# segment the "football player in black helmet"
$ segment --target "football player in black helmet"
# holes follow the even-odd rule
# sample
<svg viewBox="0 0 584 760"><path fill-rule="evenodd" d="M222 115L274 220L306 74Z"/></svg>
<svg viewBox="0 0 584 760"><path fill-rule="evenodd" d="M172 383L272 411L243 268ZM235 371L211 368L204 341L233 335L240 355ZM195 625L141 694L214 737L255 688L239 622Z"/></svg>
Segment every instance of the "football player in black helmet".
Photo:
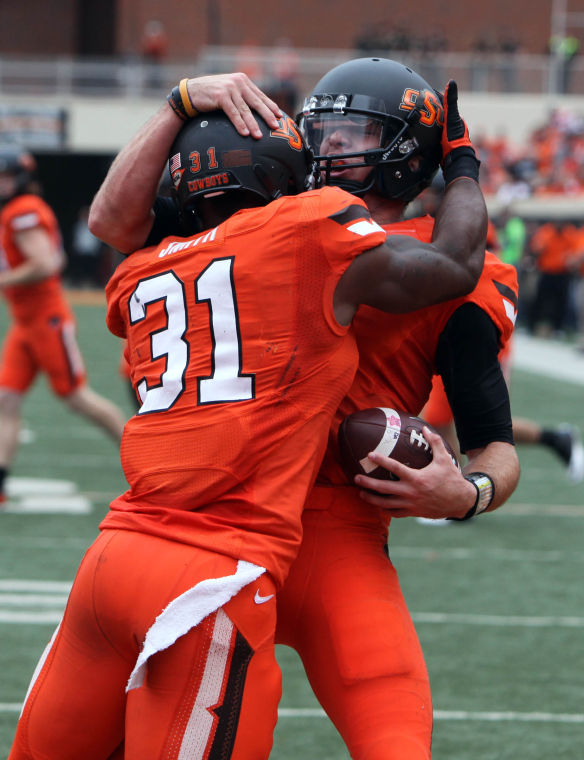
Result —
<svg viewBox="0 0 584 760"><path fill-rule="evenodd" d="M176 204L166 202L159 191L160 177L168 161L170 149L187 114L178 113L173 119L166 102L119 153L111 166L90 207L89 226L93 234L104 241L109 240L114 248L123 253L129 253L141 247L147 239L155 240L170 227L176 232L185 234L178 219ZM244 73L212 75L186 80L189 97L196 102L196 112L204 114L221 108L233 124L237 133L244 137L251 136L257 140L264 135L257 119L261 118L271 129L278 129L282 112L278 105L258 88ZM144 152L147 148L148 160L144 161Z"/></svg>
<svg viewBox="0 0 584 760"><path fill-rule="evenodd" d="M197 115L187 122L178 135L170 150L169 169L174 196L181 214L184 234L191 234L210 227L241 209L264 205L284 195L294 195L313 188L315 184L315 167L312 154L303 141L295 123L288 115L282 114L275 129L269 127L261 117L256 118L262 137L255 140L238 134L223 111L216 111Z"/></svg>
<svg viewBox="0 0 584 760"><path fill-rule="evenodd" d="M352 759L427 760L431 757L432 715L430 687L423 655L394 569L383 550L379 524L387 528L392 517L416 516L431 524L449 524L445 518L464 519L501 506L514 491L519 478L519 465L513 442L509 396L497 354L509 339L515 314L517 282L514 272L490 255L476 290L465 298L407 315L402 325L373 310L361 309L353 322L360 351L360 369L338 416L369 405L398 408L405 405L411 414L420 414L434 373L442 375L455 416L462 449L467 455L462 478L456 470L439 467L448 457L440 439L429 430L426 435L435 455L432 464L420 471L400 466L377 454L371 458L397 477L384 481L358 476L356 484L366 490L352 493L336 479L334 446L325 458L317 484L307 499L303 516L303 546L278 597L277 641L298 651L316 695L346 743ZM478 163L464 123L458 116L456 84L450 81L443 96L409 68L390 59L372 58L344 62L323 77L306 100L298 121L320 167L322 180L363 197L376 220L390 236L404 234L430 241L434 224L430 216L403 220L406 205L429 185L441 165L447 192L463 175L478 181ZM469 483L475 486L475 501L455 516L452 505L461 503ZM362 499L378 509L370 519L362 512Z"/></svg>
<svg viewBox="0 0 584 760"><path fill-rule="evenodd" d="M441 141L444 116L441 94L410 68L393 60L378 58L361 58L342 63L324 75L304 102L303 110L298 116L299 125L319 164L326 184L337 185L356 195L363 195L372 190L384 198L408 203L428 186L438 169L442 158Z"/></svg>

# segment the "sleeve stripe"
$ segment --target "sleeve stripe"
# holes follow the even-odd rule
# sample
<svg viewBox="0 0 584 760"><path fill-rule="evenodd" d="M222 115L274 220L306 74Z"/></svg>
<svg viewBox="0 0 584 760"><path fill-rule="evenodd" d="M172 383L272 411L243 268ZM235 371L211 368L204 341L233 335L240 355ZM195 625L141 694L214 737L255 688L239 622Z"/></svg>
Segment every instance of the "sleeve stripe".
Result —
<svg viewBox="0 0 584 760"><path fill-rule="evenodd" d="M368 221L362 220L350 225L347 230L361 236L366 236L373 233L377 232L381 232L385 233L382 227L370 220Z"/></svg>
<svg viewBox="0 0 584 760"><path fill-rule="evenodd" d="M518 299L516 294L513 289L506 285L493 279L493 283L500 294L505 298L509 299L517 309L518 305Z"/></svg>
<svg viewBox="0 0 584 760"><path fill-rule="evenodd" d="M517 310L515 306L509 301L503 298L503 302L506 315L514 326L516 320L517 314Z"/></svg>
<svg viewBox="0 0 584 760"><path fill-rule="evenodd" d="M331 215L329 218L343 227L350 222L357 220L369 219L371 218L369 210L365 206L357 204L353 204Z"/></svg>

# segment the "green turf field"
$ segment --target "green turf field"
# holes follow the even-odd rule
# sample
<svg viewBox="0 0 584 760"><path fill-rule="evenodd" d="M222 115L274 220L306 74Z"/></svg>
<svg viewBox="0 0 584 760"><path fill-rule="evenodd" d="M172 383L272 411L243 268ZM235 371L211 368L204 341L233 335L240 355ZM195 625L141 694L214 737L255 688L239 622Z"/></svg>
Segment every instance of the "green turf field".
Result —
<svg viewBox="0 0 584 760"><path fill-rule="evenodd" d="M390 549L426 653L433 689L435 713L434 760L576 760L584 756L584 501L581 485L570 485L558 460L545 450L521 448L522 480L510 502L497 513L463 524L429 528L410 519L393 522ZM24 418L32 440L21 447L13 473L20 489L13 501L20 510L0 515L0 757L6 757L22 700L34 666L59 617L74 572L112 497L125 487L116 449L99 431L60 407L41 380L27 399ZM349 757L337 733L319 709L294 653L282 647L278 654L283 669L284 693L272 758L283 760L302 757L312 760L343 760ZM584 387L515 370L512 394L514 413L548 422L570 420L584 430ZM131 411L128 393L117 372L119 343L105 331L103 306L75 307L79 320L79 340L89 368L91 385ZM56 503L68 505L69 513L47 511ZM0 309L0 336L5 332L6 316Z"/></svg>

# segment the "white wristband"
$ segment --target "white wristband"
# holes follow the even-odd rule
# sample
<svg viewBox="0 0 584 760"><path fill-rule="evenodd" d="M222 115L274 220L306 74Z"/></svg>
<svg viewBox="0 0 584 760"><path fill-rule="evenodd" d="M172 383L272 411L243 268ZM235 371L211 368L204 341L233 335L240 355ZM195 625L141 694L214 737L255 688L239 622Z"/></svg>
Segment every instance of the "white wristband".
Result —
<svg viewBox="0 0 584 760"><path fill-rule="evenodd" d="M476 496L475 503L462 518L448 518L451 519L461 521L467 520L476 515L480 514L488 509L492 502L495 494L495 486L493 481L487 473L477 472L465 474L464 478L473 484L476 489Z"/></svg>

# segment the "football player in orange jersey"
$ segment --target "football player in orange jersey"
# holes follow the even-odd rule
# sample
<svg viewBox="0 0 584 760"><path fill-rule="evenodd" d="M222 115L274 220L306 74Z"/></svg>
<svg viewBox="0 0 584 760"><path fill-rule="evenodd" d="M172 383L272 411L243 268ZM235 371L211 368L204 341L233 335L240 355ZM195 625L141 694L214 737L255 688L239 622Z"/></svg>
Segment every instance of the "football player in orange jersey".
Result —
<svg viewBox="0 0 584 760"><path fill-rule="evenodd" d="M391 517L466 518L500 507L515 489L520 471L513 443L509 399L497 355L512 333L517 303L516 271L487 253L483 273L474 291L463 298L388 320L385 315L363 306L353 320L361 358L357 375L336 416L325 459L303 513L303 544L278 600L277 640L298 650L314 691L348 746L351 756L360 760L428 760L431 755L432 713L431 693L422 651L394 569L388 558L387 533ZM429 216L401 221L407 203L429 184L438 165L433 157L441 136L422 127L433 120L435 106L429 84L397 62L377 58L352 60L326 73L305 102L299 121L328 181L362 197L389 237L404 233L425 241L432 235L433 221ZM462 477L449 464L442 442L428 430L426 435L434 450L434 462L422 470L413 470L376 454L372 459L394 473L399 481L381 481L361 476L356 481L368 491L347 488L339 465L335 434L342 417L362 407L389 406L419 414L429 394L433 373L442 375L455 415L461 446L469 458ZM375 164L366 143L344 128L347 120L376 119L382 126L382 135L401 133L400 156L388 154ZM440 161L447 185L458 168L449 161L452 155L478 180L478 165L464 129L450 134L448 115L456 94L449 86L445 94L446 117L441 145L457 139L457 148ZM411 101L424 102L422 117L410 127ZM459 512L469 482L475 485L475 499ZM348 106L339 109L341 95ZM376 509L366 512L364 501Z"/></svg>
<svg viewBox="0 0 584 760"><path fill-rule="evenodd" d="M517 484L518 468L510 431L508 396L500 383L497 350L510 334L517 288L512 270L490 259L477 292L463 299L398 317L361 306L354 321L360 352L360 366L351 389L336 416L319 482L308 497L303 519L303 543L279 597L277 641L294 647L300 654L316 694L343 737L353 758L422 760L430 757L432 709L428 678L420 646L385 545L390 515L460 516L501 506ZM434 91L419 76L399 64L380 58L342 64L337 81L324 81L307 103L308 116L316 107L314 137L328 149L323 161L326 180L361 195L389 232L431 240L434 222L429 218L400 222L406 203L428 185L442 158L451 179L457 170L476 176L479 167L464 130L444 135L444 154L448 154L458 138L456 161L443 159L440 145L443 124ZM454 468L440 441L428 433L435 450L434 463L423 471L412 471L385 460L380 462L400 473L400 484L375 483L380 490L393 489L391 496L377 497L380 510L370 510L360 499L358 489L349 489L337 463L335 436L341 417L361 407L391 404L417 414L426 400L438 360L442 372L454 377L457 414L470 458L466 481ZM158 240L177 213L155 196L161 164L151 166L148 178L141 160L142 150L151 149L154 156L164 142L164 128L173 129L164 115L119 154L92 206L93 232L126 252L147 234ZM214 105L224 105L239 128L254 129L249 105L271 118L278 113L269 100L258 95L240 75L226 75L224 80L189 79L188 88L196 107L206 107L211 90ZM138 172L130 222L114 213L121 200L120 182ZM470 339L463 328L469 318L478 332ZM484 349L476 356L476 336L483 336ZM492 429L484 429L494 407L497 411ZM456 92L450 88L450 103L456 106ZM470 377L472 392L462 393ZM359 161L359 150L369 152Z"/></svg>
<svg viewBox="0 0 584 760"><path fill-rule="evenodd" d="M0 503L6 500L4 483L18 445L22 400L38 374L45 373L54 392L71 409L103 428L119 443L125 419L121 409L89 388L82 357L75 338L75 318L63 291L60 276L65 261L57 220L47 203L35 193L34 159L17 145L5 144L0 146L0 289L8 303L13 322L5 337L0 362Z"/></svg>
<svg viewBox="0 0 584 760"><path fill-rule="evenodd" d="M257 118L261 139L240 136L222 111L195 114L183 82L169 94L168 118L186 122L169 149L169 168L186 237L172 236L134 253L119 266L107 286L109 329L127 342L131 376L142 406L125 427L120 455L130 489L114 501L78 571L61 624L32 680L9 759L96 760L122 754L126 760L220 757L255 760L269 757L280 692L280 675L274 655L276 597L301 542L301 511L321 461L335 410L351 384L359 359L350 325L360 303L397 313L472 291L483 265L486 214L479 186L462 171L449 185L432 241L424 244L405 234L388 240L361 200L336 187L306 191L314 177L314 161L293 120L283 114L274 128ZM475 489L465 481L469 504ZM456 510L461 514L468 507L463 498Z"/></svg>

